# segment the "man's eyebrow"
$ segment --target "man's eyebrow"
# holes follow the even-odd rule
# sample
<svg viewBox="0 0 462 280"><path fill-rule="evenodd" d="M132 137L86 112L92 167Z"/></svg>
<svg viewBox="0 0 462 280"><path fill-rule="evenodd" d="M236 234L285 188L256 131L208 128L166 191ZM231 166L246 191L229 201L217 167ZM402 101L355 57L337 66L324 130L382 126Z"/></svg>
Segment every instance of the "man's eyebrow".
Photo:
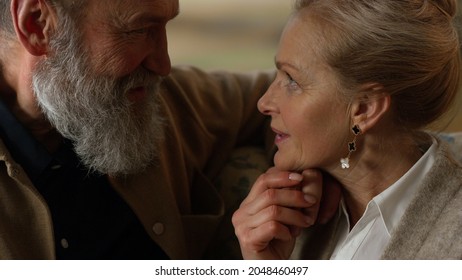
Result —
<svg viewBox="0 0 462 280"><path fill-rule="evenodd" d="M168 17L162 16L164 15L160 16L149 14L144 14L138 17L137 17L130 22L132 24L138 24L150 22L167 22L175 18L179 15L179 10L178 10L174 13L172 13L172 15Z"/></svg>
<svg viewBox="0 0 462 280"><path fill-rule="evenodd" d="M167 22L175 18L179 15L180 12L179 7L175 10L172 9L170 14L166 17L165 13L159 14L155 14L147 12L144 12L136 16L129 18L122 12L118 13L112 17L116 25L120 27L127 27L127 25L133 25L150 23L163 22ZM126 18L126 20L122 19Z"/></svg>
<svg viewBox="0 0 462 280"><path fill-rule="evenodd" d="M172 16L168 19L171 20L179 16L180 12L180 11L179 7L176 11L172 12Z"/></svg>
<svg viewBox="0 0 462 280"><path fill-rule="evenodd" d="M180 13L180 8L181 7L177 6L176 10L173 10L172 8L171 15L168 19L169 20L171 20L177 17Z"/></svg>
<svg viewBox="0 0 462 280"><path fill-rule="evenodd" d="M181 11L180 10L179 6L178 8L174 14L172 18L173 19L179 16Z"/></svg>

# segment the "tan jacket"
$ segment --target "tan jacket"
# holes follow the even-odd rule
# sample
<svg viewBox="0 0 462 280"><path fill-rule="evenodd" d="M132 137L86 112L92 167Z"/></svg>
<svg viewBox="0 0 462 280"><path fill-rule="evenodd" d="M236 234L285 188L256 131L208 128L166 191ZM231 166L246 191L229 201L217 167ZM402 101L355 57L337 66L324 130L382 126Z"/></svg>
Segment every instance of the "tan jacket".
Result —
<svg viewBox="0 0 462 280"><path fill-rule="evenodd" d="M159 161L143 173L123 179L111 179L112 185L134 211L151 237L173 259L200 259L209 245L224 211L223 201L210 181L216 176L234 146L262 140L262 130L264 118L256 109L256 104L259 98L265 91L272 79L272 74L262 74L234 75L216 72L206 74L196 69L183 67L174 69L171 76L164 81L165 88L161 95L161 104L166 116L166 138L160 147L161 155ZM0 259L55 259L53 228L49 210L44 200L32 184L23 170L11 157L4 145L0 140Z"/></svg>

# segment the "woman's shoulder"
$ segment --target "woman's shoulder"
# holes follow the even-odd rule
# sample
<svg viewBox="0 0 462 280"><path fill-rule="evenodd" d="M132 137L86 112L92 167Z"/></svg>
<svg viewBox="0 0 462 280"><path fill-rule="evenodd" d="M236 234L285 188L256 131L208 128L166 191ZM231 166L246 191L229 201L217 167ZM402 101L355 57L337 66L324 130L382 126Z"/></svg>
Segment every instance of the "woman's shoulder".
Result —
<svg viewBox="0 0 462 280"><path fill-rule="evenodd" d="M458 259L462 257L462 165L453 155L461 146L454 146L460 143L457 135L439 135L435 137L438 146L433 166L425 178L421 187L406 210L398 226L393 233L392 238L384 253L383 258L388 259ZM459 160L462 151L458 150Z"/></svg>
<svg viewBox="0 0 462 280"><path fill-rule="evenodd" d="M437 135L446 142L450 148L450 149L454 156L458 161L462 163L462 132L455 132L451 133L441 133Z"/></svg>

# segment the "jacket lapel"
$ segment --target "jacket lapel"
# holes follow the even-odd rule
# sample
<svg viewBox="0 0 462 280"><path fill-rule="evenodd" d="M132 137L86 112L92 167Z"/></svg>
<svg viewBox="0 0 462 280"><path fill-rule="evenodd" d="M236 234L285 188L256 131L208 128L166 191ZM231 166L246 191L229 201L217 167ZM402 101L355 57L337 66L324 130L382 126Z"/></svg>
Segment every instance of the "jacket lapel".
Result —
<svg viewBox="0 0 462 280"><path fill-rule="evenodd" d="M155 242L173 259L187 259L187 255L184 231L180 214L172 190L171 186L160 168L153 168L142 174L125 178L110 178L113 187L123 196L142 223L146 231Z"/></svg>

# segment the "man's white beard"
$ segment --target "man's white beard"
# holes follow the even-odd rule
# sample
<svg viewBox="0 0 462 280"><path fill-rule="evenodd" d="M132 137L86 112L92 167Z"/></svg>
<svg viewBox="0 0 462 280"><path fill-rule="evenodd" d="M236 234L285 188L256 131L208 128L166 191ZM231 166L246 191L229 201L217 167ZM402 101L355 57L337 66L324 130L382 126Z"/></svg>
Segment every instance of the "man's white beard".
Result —
<svg viewBox="0 0 462 280"><path fill-rule="evenodd" d="M143 69L137 71L124 78L117 79L94 75L88 56L79 44L78 33L69 21L63 24L63 32L55 37L52 43L52 54L38 64L33 74L33 87L39 106L53 126L65 137L73 141L75 150L80 159L90 170L113 175L122 175L140 172L153 163L157 156L158 142L163 139L163 122L157 105L160 77L154 75ZM148 93L148 98L141 103L133 104L127 99L126 91L143 85Z"/></svg>

